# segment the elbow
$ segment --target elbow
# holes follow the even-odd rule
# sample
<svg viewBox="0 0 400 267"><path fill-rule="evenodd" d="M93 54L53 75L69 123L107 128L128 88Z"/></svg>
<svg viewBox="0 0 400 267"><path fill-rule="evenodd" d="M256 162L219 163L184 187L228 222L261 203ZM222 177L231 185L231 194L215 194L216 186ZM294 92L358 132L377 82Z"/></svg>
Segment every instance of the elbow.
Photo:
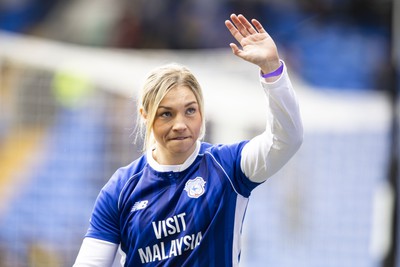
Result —
<svg viewBox="0 0 400 267"><path fill-rule="evenodd" d="M296 151L300 148L303 142L304 138L304 135L302 130L301 132L294 141L294 146L296 149Z"/></svg>
<svg viewBox="0 0 400 267"><path fill-rule="evenodd" d="M285 145L287 148L289 153L293 155L299 150L303 142L303 139L304 137L302 129L300 131L296 131L296 134L291 135L287 140L285 143Z"/></svg>
<svg viewBox="0 0 400 267"><path fill-rule="evenodd" d="M294 152L294 153L298 151L300 148L303 142L304 137L303 130L299 131L297 135L294 137L293 137L292 141L292 145Z"/></svg>
<svg viewBox="0 0 400 267"><path fill-rule="evenodd" d="M304 132L302 123L300 119L299 119L296 124L293 120L291 124L287 126L286 135L282 135L280 139L281 143L282 142L283 147L285 147L293 154L299 150L303 142L304 136Z"/></svg>
<svg viewBox="0 0 400 267"><path fill-rule="evenodd" d="M295 129L293 133L294 133L292 137L293 146L296 152L300 148L303 142L304 136L303 124L302 124L301 120L299 120L300 124L299 122L296 126L295 124Z"/></svg>
<svg viewBox="0 0 400 267"><path fill-rule="evenodd" d="M287 151L288 153L293 154L300 148L303 142L303 131L302 127L301 127L293 131L287 133L289 134L277 136L275 135L273 139L273 143L272 147L277 150L283 151Z"/></svg>

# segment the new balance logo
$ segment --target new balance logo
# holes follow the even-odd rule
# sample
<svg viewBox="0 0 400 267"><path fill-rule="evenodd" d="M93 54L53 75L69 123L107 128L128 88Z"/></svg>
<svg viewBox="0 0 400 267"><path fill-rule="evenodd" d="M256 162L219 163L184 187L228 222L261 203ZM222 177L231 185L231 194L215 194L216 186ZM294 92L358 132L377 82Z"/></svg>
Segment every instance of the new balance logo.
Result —
<svg viewBox="0 0 400 267"><path fill-rule="evenodd" d="M141 210L147 207L148 201L149 200L145 200L143 201L139 201L135 202L131 210L131 212L138 211L136 210Z"/></svg>

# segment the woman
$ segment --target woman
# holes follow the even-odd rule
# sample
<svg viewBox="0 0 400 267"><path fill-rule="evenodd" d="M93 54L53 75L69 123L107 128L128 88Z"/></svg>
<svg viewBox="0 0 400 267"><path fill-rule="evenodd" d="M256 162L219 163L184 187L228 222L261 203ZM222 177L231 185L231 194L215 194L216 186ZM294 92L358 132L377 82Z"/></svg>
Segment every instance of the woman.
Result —
<svg viewBox="0 0 400 267"><path fill-rule="evenodd" d="M242 48L230 43L234 55L259 66L261 84L269 100L273 121L262 134L246 141L228 145L212 145L201 141L205 130L203 96L197 80L189 70L179 65L167 65L154 70L147 79L142 93L139 112L144 128L145 154L131 164L118 170L101 191L95 205L89 228L74 266L111 266L118 247L122 250L122 266L238 266L240 255L240 239L242 224L251 191L280 169L297 151L302 141L302 126L297 101L284 64L280 59L274 42L257 20L248 21L244 16L234 14L225 23L232 35L240 44Z"/></svg>

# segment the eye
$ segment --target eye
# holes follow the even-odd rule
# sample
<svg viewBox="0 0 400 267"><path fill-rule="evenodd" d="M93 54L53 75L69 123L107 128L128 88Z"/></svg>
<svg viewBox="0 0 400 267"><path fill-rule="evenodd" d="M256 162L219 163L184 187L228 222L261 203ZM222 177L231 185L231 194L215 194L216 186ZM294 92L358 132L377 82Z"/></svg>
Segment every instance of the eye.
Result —
<svg viewBox="0 0 400 267"><path fill-rule="evenodd" d="M191 115L195 114L197 110L195 109L197 108L191 107L187 109L186 112L187 115Z"/></svg>
<svg viewBox="0 0 400 267"><path fill-rule="evenodd" d="M163 112L159 114L159 116L164 118L168 118L172 116L172 113L168 111L164 112Z"/></svg>

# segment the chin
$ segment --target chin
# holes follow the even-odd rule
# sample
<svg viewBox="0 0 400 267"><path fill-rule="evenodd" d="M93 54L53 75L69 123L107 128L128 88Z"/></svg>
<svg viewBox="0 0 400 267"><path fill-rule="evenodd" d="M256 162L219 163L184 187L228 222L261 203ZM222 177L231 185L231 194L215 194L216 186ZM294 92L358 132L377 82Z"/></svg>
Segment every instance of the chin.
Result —
<svg viewBox="0 0 400 267"><path fill-rule="evenodd" d="M171 148L170 150L175 153L180 153L178 154L186 153L190 152L191 153L194 148L195 144L195 142L193 142L190 144L185 143L179 144L174 144Z"/></svg>

